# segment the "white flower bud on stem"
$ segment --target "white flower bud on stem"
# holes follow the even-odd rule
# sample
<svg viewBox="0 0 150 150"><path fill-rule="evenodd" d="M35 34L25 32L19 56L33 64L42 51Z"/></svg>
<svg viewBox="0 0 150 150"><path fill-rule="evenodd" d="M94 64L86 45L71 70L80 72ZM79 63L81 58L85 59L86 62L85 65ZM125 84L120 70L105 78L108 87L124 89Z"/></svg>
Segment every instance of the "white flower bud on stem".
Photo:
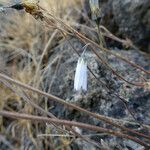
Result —
<svg viewBox="0 0 150 150"><path fill-rule="evenodd" d="M82 91L87 91L87 63L86 59L82 56L78 59L78 61L75 74L74 84L74 88L76 91L80 91L84 90Z"/></svg>
<svg viewBox="0 0 150 150"><path fill-rule="evenodd" d="M86 92L87 90L87 61L85 57L85 52L88 45L90 45L89 43L87 44L83 47L84 50L82 54L78 60L78 61L76 69L74 83L74 87L75 91L82 91Z"/></svg>

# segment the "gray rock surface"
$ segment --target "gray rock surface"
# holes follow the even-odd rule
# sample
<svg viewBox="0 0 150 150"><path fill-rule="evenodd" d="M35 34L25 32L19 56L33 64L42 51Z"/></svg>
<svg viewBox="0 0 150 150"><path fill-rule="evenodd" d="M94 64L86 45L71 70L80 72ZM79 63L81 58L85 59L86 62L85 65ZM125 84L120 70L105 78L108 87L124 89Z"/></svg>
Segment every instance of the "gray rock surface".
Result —
<svg viewBox="0 0 150 150"><path fill-rule="evenodd" d="M126 109L124 105L118 98L114 96L114 91L126 100L129 108L133 111L136 119L141 122L148 124L150 124L150 119L149 112L150 102L149 100L150 94L148 90L128 85L122 81L121 81L108 70L106 66L99 62L96 57L91 51L87 51L88 64L98 79L102 81L109 87L109 91L105 89L105 85L98 83L96 79L89 72L88 83L88 91L83 97L78 93L74 92L73 87L75 69L78 57L68 45L66 40L65 42L53 50L53 51L50 55L50 60L49 65L46 72L45 71L46 85L49 86L50 84L50 88L49 92L70 102L73 103L93 112L116 118L123 120L128 120L133 121L133 119L129 113ZM79 121L97 125L106 126L101 122L97 120L82 114L79 112L73 110L69 110L65 108L61 105L54 103L49 103L49 105L54 107L50 111L60 118L66 118L66 119ZM134 81L142 81L140 76L146 77L140 71L121 61L117 59L113 56L109 55L107 60L116 71L120 74L124 76L127 80ZM129 51L124 51L116 50L116 52L138 64L142 66L146 69L150 69L149 66L150 62L149 57L142 55L142 53L133 50ZM112 148L116 148L118 144L119 149L126 149L127 143L132 150L135 147L141 147L139 145L130 143L132 141L127 141L122 139L114 138L104 135L99 136L92 136L91 138L97 141L100 141L100 139L103 139L107 142L114 143L113 145L109 144ZM72 44L80 51L83 45L76 39L71 39ZM126 126L133 128L139 128L139 125L127 123ZM81 132L84 134L93 134L93 132L88 132L84 130ZM59 58L57 54L58 54L59 52ZM99 53L103 54L102 52Z"/></svg>
<svg viewBox="0 0 150 150"><path fill-rule="evenodd" d="M149 43L150 35L150 4L149 0L99 0L100 2L100 6L102 10L102 24L108 28L111 32L118 36L125 38L130 38L133 42L135 44L141 49L144 51L149 52L150 52L150 41ZM88 0L85 0L85 8L87 11L89 15L90 13L88 4Z"/></svg>

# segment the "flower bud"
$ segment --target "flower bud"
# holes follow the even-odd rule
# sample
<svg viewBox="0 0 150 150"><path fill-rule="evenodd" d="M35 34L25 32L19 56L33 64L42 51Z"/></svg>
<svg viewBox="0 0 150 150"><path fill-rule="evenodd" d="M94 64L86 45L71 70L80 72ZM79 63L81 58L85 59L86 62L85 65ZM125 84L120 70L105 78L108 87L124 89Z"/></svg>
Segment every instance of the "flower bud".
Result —
<svg viewBox="0 0 150 150"><path fill-rule="evenodd" d="M94 21L100 18L101 16L100 12L101 12L99 5L99 0L89 0L89 2L91 10L92 16L92 20L94 20Z"/></svg>
<svg viewBox="0 0 150 150"><path fill-rule="evenodd" d="M74 85L74 89L77 91L83 91L81 90L86 91L87 91L87 62L84 56L81 56L78 60L78 61L75 74Z"/></svg>

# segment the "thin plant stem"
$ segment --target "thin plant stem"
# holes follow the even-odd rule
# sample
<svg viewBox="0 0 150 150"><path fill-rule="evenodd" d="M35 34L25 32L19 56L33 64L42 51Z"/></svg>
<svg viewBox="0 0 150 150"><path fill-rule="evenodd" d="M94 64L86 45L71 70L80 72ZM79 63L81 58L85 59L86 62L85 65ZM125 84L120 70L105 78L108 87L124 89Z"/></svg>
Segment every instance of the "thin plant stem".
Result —
<svg viewBox="0 0 150 150"><path fill-rule="evenodd" d="M73 104L69 103L62 99L48 93L47 93L35 88L28 85L20 82L9 77L1 73L0 74L0 78L7 81L12 83L20 87L24 88L28 90L36 93L40 95L42 95L49 98L49 100L57 102L64 105L66 107L74 109L84 113L97 119L105 122L111 125L121 129L124 131L128 131L127 132L135 134L135 135L143 137L147 139L150 139L150 136L143 134L133 130L120 125L116 123L109 117L108 117L98 114L91 112L80 107Z"/></svg>
<svg viewBox="0 0 150 150"><path fill-rule="evenodd" d="M78 38L82 41L86 43L86 42L90 43L99 48L119 58L128 63L134 67L135 67L148 74L150 74L150 72L148 71L147 71L140 66L135 64L132 62L131 62L123 57L110 51L103 47L98 45L98 44L91 40L86 37L71 27L63 22L63 21L48 13L49 15L55 19L60 23L66 27L67 31L67 32L71 32L72 33ZM111 70L114 75L115 75L120 79L131 85L143 87L146 87L144 86L148 83L147 82L141 83L135 83L127 80L122 76L117 73L106 61L105 62L98 53L93 47L92 50L99 59L101 61ZM46 11L44 9L40 7L44 12Z"/></svg>
<svg viewBox="0 0 150 150"><path fill-rule="evenodd" d="M54 119L45 117L41 117L27 114L14 113L6 111L0 111L0 115L3 116L16 119L23 119L39 122L43 122L54 123L58 125L62 125L73 126L79 127L85 129L96 131L109 134L109 135L113 135L118 137L128 139L133 141L143 146L148 150L150 147L150 145L144 142L139 139L132 136L131 136L114 131L110 129L100 127L93 125L83 123L72 121L63 120L59 119Z"/></svg>
<svg viewBox="0 0 150 150"><path fill-rule="evenodd" d="M99 24L97 24L97 29L99 41L100 46L102 47L106 47L106 45L103 35L102 36L101 30Z"/></svg>
<svg viewBox="0 0 150 150"><path fill-rule="evenodd" d="M56 119L57 119L54 115L47 111L43 109L33 102L32 101L26 93L27 92L22 91L18 92L12 85L7 82L0 79L1 82L3 83L14 92L21 97L28 103L35 108L41 113L45 114L50 117ZM73 129L68 126L65 127L69 130L68 131L59 127L60 126L55 126L57 125L53 124L58 130L59 131L62 133L62 132L67 133L71 131L73 132L71 133L75 135L74 136L80 137L82 139L98 147L99 147L99 144L92 140L87 137L85 137L78 133Z"/></svg>

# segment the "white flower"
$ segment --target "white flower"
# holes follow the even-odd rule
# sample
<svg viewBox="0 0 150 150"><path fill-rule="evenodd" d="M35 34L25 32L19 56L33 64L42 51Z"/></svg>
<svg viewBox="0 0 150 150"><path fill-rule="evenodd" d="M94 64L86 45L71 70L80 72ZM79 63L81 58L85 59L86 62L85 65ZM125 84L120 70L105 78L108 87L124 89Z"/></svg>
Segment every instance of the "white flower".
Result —
<svg viewBox="0 0 150 150"><path fill-rule="evenodd" d="M81 90L86 91L87 91L87 62L84 56L81 56L78 60L78 61L75 74L74 85L74 89L77 91L83 91Z"/></svg>

